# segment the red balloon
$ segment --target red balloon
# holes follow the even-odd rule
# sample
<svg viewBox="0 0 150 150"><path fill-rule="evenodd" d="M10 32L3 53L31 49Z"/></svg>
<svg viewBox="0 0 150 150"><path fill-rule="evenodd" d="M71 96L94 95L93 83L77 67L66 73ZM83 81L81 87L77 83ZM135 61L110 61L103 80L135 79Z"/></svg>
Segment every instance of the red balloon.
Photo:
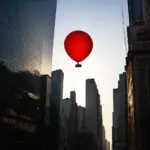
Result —
<svg viewBox="0 0 150 150"><path fill-rule="evenodd" d="M87 33L83 31L77 30L78 31L74 31L68 34L64 42L64 46L67 53L70 57L72 59L78 63L76 67L81 67L81 65L79 63L80 62L84 60L88 57L92 50L93 46L93 42L91 38Z"/></svg>

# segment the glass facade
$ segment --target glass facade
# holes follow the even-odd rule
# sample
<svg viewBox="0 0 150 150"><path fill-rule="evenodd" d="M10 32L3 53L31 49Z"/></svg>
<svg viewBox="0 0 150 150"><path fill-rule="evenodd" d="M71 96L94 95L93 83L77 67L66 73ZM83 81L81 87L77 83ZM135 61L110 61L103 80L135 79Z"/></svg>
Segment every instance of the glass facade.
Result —
<svg viewBox="0 0 150 150"><path fill-rule="evenodd" d="M9 146L13 149L13 146L16 146L19 141L23 141L24 143L28 143L33 142L37 139L31 135L34 135L39 127L38 122L40 119L40 105L42 100L41 95L41 74L50 74L51 70L51 65L53 42L55 20L56 6L56 0L0 0L0 138L2 145L5 149ZM6 146L3 146L4 142ZM18 147L14 147L16 149ZM7 147L6 145L7 140Z"/></svg>
<svg viewBox="0 0 150 150"><path fill-rule="evenodd" d="M10 69L14 71L23 70L37 71L43 73L50 74L51 70L51 61L53 42L54 28L55 22L56 4L56 0L12 0L14 1L8 0L0 0L0 60L4 62L4 66L5 64Z"/></svg>

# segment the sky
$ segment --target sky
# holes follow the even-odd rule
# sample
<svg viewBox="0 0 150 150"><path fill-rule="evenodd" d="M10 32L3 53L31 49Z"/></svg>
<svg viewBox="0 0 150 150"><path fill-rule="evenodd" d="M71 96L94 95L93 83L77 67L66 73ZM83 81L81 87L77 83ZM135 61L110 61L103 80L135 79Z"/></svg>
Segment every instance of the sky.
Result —
<svg viewBox="0 0 150 150"><path fill-rule="evenodd" d="M103 117L103 123L105 127L106 133L106 137L111 143L112 137L112 123L113 101L113 89L117 87L119 76L119 74L124 72L125 59L126 55L124 39L123 30L121 9L121 5L123 5L125 25L125 28L128 24L128 20L127 3L125 0L58 0L57 9L55 30L53 55L52 70L58 69L62 69L64 73L64 89L63 96L64 98L69 97L71 90L75 90L77 95L77 103L82 106L85 106L85 79L90 78L95 78L101 98L102 109ZM70 32L76 30L82 30L88 33L92 37L94 45L92 52L86 60L82 62L82 68L75 68L75 63L66 53L64 49L64 39Z"/></svg>

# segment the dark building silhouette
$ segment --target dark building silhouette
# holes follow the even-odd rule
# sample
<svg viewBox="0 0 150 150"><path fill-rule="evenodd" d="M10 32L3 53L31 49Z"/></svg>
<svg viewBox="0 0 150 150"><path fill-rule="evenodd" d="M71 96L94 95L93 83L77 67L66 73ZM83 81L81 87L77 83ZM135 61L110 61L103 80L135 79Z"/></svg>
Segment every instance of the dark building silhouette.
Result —
<svg viewBox="0 0 150 150"><path fill-rule="evenodd" d="M78 131L82 130L85 126L85 107L79 106L78 107L78 119L77 117L78 121Z"/></svg>
<svg viewBox="0 0 150 150"><path fill-rule="evenodd" d="M105 144L106 137L105 128L103 124L102 129L102 149L105 150L106 150L106 142Z"/></svg>
<svg viewBox="0 0 150 150"><path fill-rule="evenodd" d="M50 117L50 112L51 96L51 78L47 75L42 75L41 78L41 98L42 100L40 104L40 119L39 123L40 129L39 127L40 135L40 141L42 141L42 145L41 146L45 148L46 149L44 150L52 148L51 147L50 142L50 132L51 134L50 130L51 128L50 124L51 126Z"/></svg>
<svg viewBox="0 0 150 150"><path fill-rule="evenodd" d="M41 92L41 88L43 80L40 75L44 73L50 74L51 70L51 65L53 42L54 28L55 22L56 4L56 0L23 1L13 0L1 0L0 3L0 134L1 148L6 149L25 149L33 147L38 149L42 145L39 141L39 137L42 133L40 128L41 126L42 116L47 115L47 111L45 114L44 104L45 98L43 93L47 92L45 91Z"/></svg>
<svg viewBox="0 0 150 150"><path fill-rule="evenodd" d="M60 116L59 121L60 119L59 123L60 127L59 125L59 149L64 149L68 147L69 133L69 126L68 126L70 114L72 102L69 98L64 98L66 99L62 99L60 102Z"/></svg>
<svg viewBox="0 0 150 150"><path fill-rule="evenodd" d="M75 91L71 91L70 94L70 99L72 102L70 113L70 119L69 117L70 122L69 129L70 127L70 132L73 133L77 132L78 130L78 109L76 101L76 92Z"/></svg>
<svg viewBox="0 0 150 150"><path fill-rule="evenodd" d="M53 150L57 149L58 145L59 126L59 122L60 106L60 101L62 100L63 94L63 86L64 74L62 70L56 70L52 72L52 80L51 91L51 95L52 99L51 100L50 113L51 129L51 145Z"/></svg>
<svg viewBox="0 0 150 150"><path fill-rule="evenodd" d="M95 79L86 79L86 126L95 136L96 141L99 145L99 149L102 149L102 107L100 103L100 97L98 89L96 84Z"/></svg>
<svg viewBox="0 0 150 150"><path fill-rule="evenodd" d="M126 72L127 92L128 117L128 138L129 150L141 150L146 149L146 150L150 149L149 141L150 127L150 123L149 119L150 117L149 96L149 76L150 48L150 27L148 23L150 19L149 13L150 5L148 5L148 0L143 0L141 5L139 6L142 11L143 18L140 20L134 20L137 22L131 26L130 26L132 34L130 34L130 46L126 59L126 64L125 68ZM130 14L129 13L129 18L131 18Z"/></svg>
<svg viewBox="0 0 150 150"><path fill-rule="evenodd" d="M69 148L71 148L72 141L78 130L78 116L79 118L78 114L78 110L76 100L76 93L75 91L71 91L70 94L70 100L72 101L71 104L70 112L68 122L68 140Z"/></svg>
<svg viewBox="0 0 150 150"><path fill-rule="evenodd" d="M110 143L111 142L107 141L106 146L106 150L110 150Z"/></svg>
<svg viewBox="0 0 150 150"><path fill-rule="evenodd" d="M125 71L124 73L119 75L118 88L113 90L113 123L112 131L113 129L112 136L113 150L117 150L119 149L126 150L128 147L127 136L127 105L126 88L126 76Z"/></svg>
<svg viewBox="0 0 150 150"><path fill-rule="evenodd" d="M85 129L77 133L74 133L73 136L71 146L71 150L99 150L99 148L95 139L95 136L92 132L85 128Z"/></svg>

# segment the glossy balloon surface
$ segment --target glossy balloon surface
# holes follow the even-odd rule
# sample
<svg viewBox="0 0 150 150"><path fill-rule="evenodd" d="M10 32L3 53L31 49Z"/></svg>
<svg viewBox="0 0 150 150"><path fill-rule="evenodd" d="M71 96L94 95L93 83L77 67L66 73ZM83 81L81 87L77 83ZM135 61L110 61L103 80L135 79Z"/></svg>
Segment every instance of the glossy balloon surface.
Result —
<svg viewBox="0 0 150 150"><path fill-rule="evenodd" d="M93 42L91 38L86 32L82 31L77 30L79 31L74 31L69 34L68 35L65 40L64 45L65 49L67 53L70 57L71 58L75 61L78 62L80 62L87 58L91 52L93 47Z"/></svg>

